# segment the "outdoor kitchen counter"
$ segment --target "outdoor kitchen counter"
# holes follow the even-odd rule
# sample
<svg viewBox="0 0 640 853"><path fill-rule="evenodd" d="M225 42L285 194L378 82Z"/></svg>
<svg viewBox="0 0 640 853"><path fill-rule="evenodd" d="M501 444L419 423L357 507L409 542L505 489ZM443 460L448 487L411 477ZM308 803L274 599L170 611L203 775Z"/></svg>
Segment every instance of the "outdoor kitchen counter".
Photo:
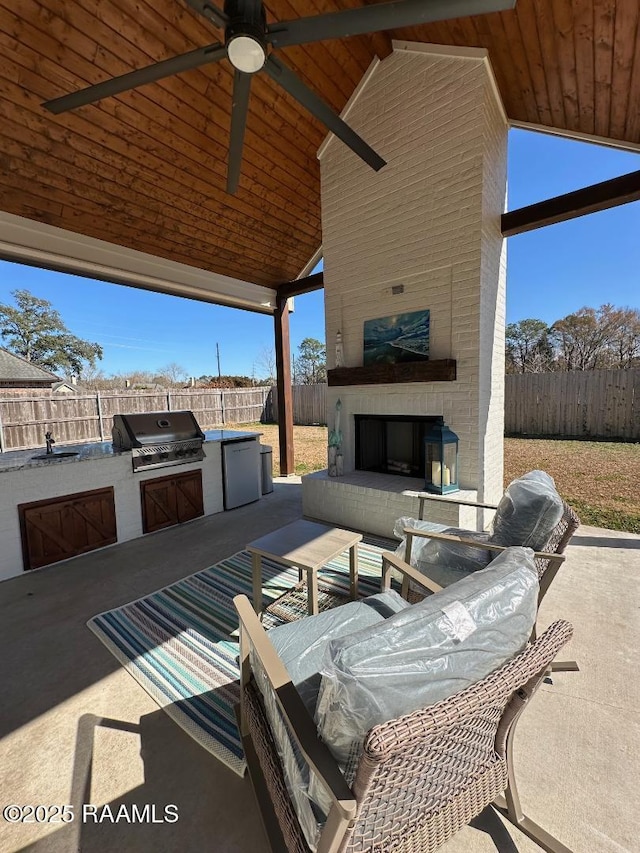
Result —
<svg viewBox="0 0 640 853"><path fill-rule="evenodd" d="M224 511L222 452L224 443L250 439L259 440L260 432L220 430L207 430L205 434L205 459L154 470L133 471L131 451L114 451L111 442L99 442L54 446L54 452L66 453L76 451L77 455L50 460L32 458L45 453L44 447L0 453L0 581L23 573L23 555L18 506L102 489L113 489L118 543L143 536L141 484L159 478L201 471L204 515L210 515Z"/></svg>
<svg viewBox="0 0 640 853"><path fill-rule="evenodd" d="M131 451L114 451L113 447L111 442L93 442L80 444L60 445L54 444L54 451L50 459L37 459L33 457L45 454L45 447L20 450L7 451L0 454L0 474L10 471L41 467L51 468L70 463L99 460L114 457L130 456ZM244 440L253 438L258 439L262 433L254 432L223 430L206 430L204 444ZM63 457L56 454L72 452L78 455Z"/></svg>
<svg viewBox="0 0 640 853"><path fill-rule="evenodd" d="M224 430L204 430L205 439L205 443L212 442L224 442L249 439L253 438L257 439L263 434L260 432L255 432Z"/></svg>
<svg viewBox="0 0 640 853"><path fill-rule="evenodd" d="M114 452L111 442L94 442L90 443L54 446L54 451L50 459L37 459L33 457L46 454L45 447L20 450L7 451L0 454L0 474L10 471L41 467L51 468L70 463L91 460L99 460L116 456L124 456L126 453ZM57 458L57 454L74 452L78 455Z"/></svg>

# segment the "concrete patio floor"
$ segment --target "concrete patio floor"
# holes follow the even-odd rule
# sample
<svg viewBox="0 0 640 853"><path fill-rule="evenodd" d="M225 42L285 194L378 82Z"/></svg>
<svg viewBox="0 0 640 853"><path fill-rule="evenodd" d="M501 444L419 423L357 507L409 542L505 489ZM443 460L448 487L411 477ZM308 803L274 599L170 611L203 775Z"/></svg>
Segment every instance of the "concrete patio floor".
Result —
<svg viewBox="0 0 640 853"><path fill-rule="evenodd" d="M115 813L120 804L156 805L156 820L161 820L166 803L178 806L178 822L139 824L75 821L65 824L10 824L0 819L0 851L48 853L127 851L237 852L268 850L248 779L241 779L201 748L166 716L85 626L90 616L140 597L240 550L246 542L301 516L301 488L295 480L276 482L275 492L256 504L89 554L0 584L0 737L0 787L2 804L72 805L79 816L82 804L109 804ZM574 623L575 637L561 657L577 658L582 671L554 675L553 682L542 687L521 720L515 749L522 804L531 817L575 851L629 853L639 850L640 822L634 804L640 784L637 756L640 732L637 650L640 643L640 536L584 527L573 538L566 562L545 600L539 623L542 627L560 616ZM489 810L441 849L447 853L529 853L540 849Z"/></svg>

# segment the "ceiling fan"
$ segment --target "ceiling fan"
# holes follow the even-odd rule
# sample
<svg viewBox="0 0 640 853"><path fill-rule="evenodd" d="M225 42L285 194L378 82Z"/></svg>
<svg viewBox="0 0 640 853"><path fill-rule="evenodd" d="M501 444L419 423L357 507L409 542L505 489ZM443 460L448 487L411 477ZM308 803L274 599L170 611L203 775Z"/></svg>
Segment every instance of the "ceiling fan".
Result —
<svg viewBox="0 0 640 853"><path fill-rule="evenodd" d="M122 75L64 96L47 101L42 105L52 113L59 114L194 68L228 59L234 69L231 127L227 171L227 192L235 193L239 180L252 74L264 71L377 172L386 162L299 78L294 72L273 55L272 50L330 39L346 37L513 8L517 0L398 0L267 25L263 0L224 0L223 11L208 0L186 0L189 6L224 32L224 40Z"/></svg>

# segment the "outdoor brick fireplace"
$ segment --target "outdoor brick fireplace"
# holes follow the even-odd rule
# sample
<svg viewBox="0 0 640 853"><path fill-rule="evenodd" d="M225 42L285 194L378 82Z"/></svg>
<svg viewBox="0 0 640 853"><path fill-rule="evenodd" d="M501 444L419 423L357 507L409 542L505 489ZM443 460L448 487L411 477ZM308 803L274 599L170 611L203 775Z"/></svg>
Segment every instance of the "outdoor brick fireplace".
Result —
<svg viewBox="0 0 640 853"><path fill-rule="evenodd" d="M371 68L342 116L388 161L378 174L370 170L331 136L320 150L321 163L326 337L329 377L327 422L334 427L336 404L339 399L344 476L335 478L322 471L303 478L303 509L308 517L389 536L396 518L417 512L416 492L424 489L423 428L435 418L442 420L459 436L459 480L463 495L489 502L499 499L503 489L504 316L506 258L499 224L505 201L507 124L484 50L394 43L394 53ZM429 362L363 367L364 321L426 310L430 311ZM448 524L475 525L476 515L451 503L440 503L430 517ZM335 371L336 341L340 331L343 365Z"/></svg>
<svg viewBox="0 0 640 853"><path fill-rule="evenodd" d="M432 426L443 421L442 417L389 415L365 415L354 415L355 425L355 470L422 478L424 474L425 466L425 438Z"/></svg>

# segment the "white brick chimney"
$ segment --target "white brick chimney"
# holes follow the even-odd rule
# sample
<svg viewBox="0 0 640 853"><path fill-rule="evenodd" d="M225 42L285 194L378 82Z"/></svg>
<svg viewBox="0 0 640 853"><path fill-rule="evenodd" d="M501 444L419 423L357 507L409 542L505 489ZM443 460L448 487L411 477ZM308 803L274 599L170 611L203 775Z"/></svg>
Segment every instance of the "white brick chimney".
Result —
<svg viewBox="0 0 640 853"><path fill-rule="evenodd" d="M421 488L419 480L354 471L354 414L439 415L459 437L459 479L462 489L485 501L497 501L503 490L504 337L506 256L500 226L506 191L507 122L485 51L407 43L394 43L394 53L371 68L342 116L388 163L377 174L333 136L320 149L327 359L329 368L334 367L336 334L341 331L345 368L363 365L363 321L411 311L430 309L430 359L452 358L458 363L456 381L329 387L327 420L331 428L335 403L340 397L345 477L329 478L322 472L303 479L304 515L389 536L395 516L416 513L417 501L402 493ZM452 508L437 518L455 524L476 521Z"/></svg>

